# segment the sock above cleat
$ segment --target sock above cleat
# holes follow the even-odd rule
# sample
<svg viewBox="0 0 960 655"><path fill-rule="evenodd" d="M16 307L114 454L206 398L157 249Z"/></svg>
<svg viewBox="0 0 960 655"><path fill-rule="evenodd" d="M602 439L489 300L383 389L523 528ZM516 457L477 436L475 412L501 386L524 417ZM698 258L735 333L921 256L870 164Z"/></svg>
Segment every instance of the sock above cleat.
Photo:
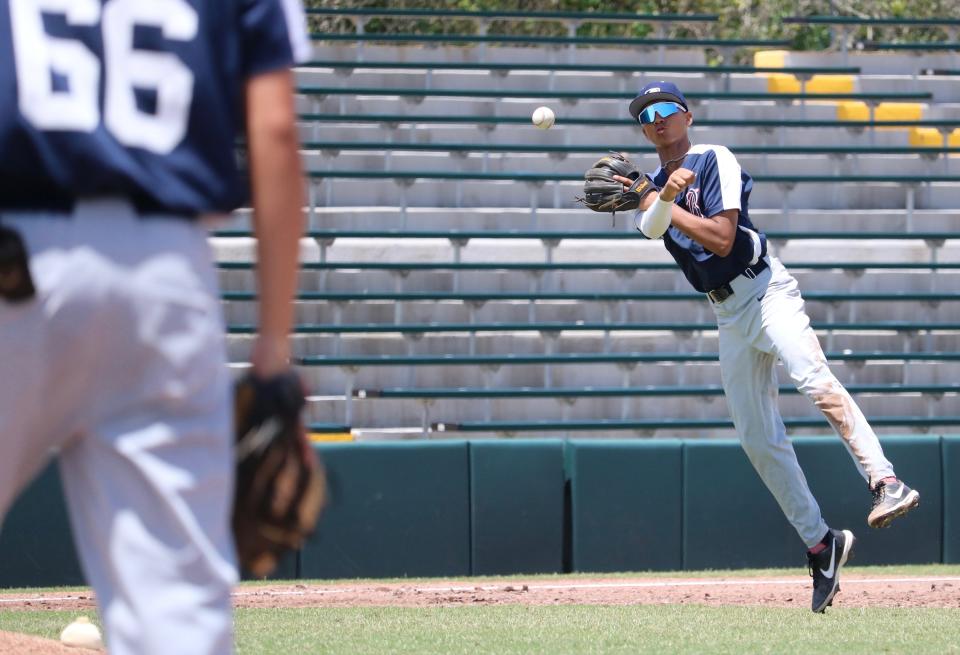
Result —
<svg viewBox="0 0 960 655"><path fill-rule="evenodd" d="M822 542L807 550L812 555L816 555L826 549L826 544Z"/></svg>

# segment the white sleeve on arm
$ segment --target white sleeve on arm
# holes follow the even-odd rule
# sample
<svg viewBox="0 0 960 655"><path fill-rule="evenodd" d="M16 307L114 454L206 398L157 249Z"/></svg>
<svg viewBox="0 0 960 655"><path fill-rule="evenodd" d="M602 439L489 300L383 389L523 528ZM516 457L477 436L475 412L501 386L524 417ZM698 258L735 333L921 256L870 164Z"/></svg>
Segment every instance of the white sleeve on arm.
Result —
<svg viewBox="0 0 960 655"><path fill-rule="evenodd" d="M674 203L671 201L665 201L660 198L658 194L653 204L636 217L637 229L650 239L656 239L661 237L665 233L671 222L671 211Z"/></svg>
<svg viewBox="0 0 960 655"><path fill-rule="evenodd" d="M312 48L307 29L306 15L301 0L282 0L282 5L286 19L287 25L294 61L298 63L308 62L312 54Z"/></svg>
<svg viewBox="0 0 960 655"><path fill-rule="evenodd" d="M747 228L738 224L738 228L744 232L750 237L753 248L753 256L749 264L751 266L757 264L763 252L763 245L759 235L756 231Z"/></svg>
<svg viewBox="0 0 960 655"><path fill-rule="evenodd" d="M728 148L721 146L712 146L716 158L722 201L723 210L736 208L741 210L741 192L742 188L741 173L741 168L736 158Z"/></svg>

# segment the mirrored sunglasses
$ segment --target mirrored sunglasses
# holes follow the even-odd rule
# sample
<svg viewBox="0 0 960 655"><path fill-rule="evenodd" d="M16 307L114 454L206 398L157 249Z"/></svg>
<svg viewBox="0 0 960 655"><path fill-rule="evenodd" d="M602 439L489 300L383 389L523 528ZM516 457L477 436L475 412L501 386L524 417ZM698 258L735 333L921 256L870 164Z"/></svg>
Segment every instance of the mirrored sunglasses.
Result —
<svg viewBox="0 0 960 655"><path fill-rule="evenodd" d="M660 102L649 105L640 112L638 119L641 124L649 124L655 121L658 114L664 119L676 113L686 111L683 107L676 103L670 102Z"/></svg>

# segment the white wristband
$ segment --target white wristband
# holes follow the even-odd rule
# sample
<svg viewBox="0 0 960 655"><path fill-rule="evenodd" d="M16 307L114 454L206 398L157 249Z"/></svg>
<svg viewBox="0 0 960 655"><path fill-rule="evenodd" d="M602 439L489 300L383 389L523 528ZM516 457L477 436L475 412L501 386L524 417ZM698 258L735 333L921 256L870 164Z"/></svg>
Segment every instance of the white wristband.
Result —
<svg viewBox="0 0 960 655"><path fill-rule="evenodd" d="M753 246L753 258L748 264L752 266L758 263L762 250L762 243L758 233L754 231L738 225L739 229L747 233L751 239Z"/></svg>
<svg viewBox="0 0 960 655"><path fill-rule="evenodd" d="M663 201L658 194L653 204L638 217L637 224L637 229L650 239L656 239L661 237L665 233L671 222L671 210L674 203L671 201Z"/></svg>

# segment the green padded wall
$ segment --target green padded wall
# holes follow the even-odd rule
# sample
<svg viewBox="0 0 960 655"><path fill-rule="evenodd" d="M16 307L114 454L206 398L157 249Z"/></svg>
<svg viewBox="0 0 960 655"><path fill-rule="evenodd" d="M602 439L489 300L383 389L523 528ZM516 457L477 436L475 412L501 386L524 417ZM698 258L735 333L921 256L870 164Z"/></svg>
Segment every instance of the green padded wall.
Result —
<svg viewBox="0 0 960 655"><path fill-rule="evenodd" d="M684 497L685 501L684 534L685 567L689 569L770 566L803 566L804 546L755 472L744 454L731 440L685 443ZM872 498L839 437L796 437L794 444L798 459L827 522L831 527L851 529L858 540L855 552L856 564L868 564L939 561L942 535L941 513L942 497L939 438L926 436L884 437L881 442L898 475L921 491L921 507L887 529L878 531L867 527L866 520Z"/></svg>
<svg viewBox="0 0 960 655"><path fill-rule="evenodd" d="M327 468L331 502L320 522L317 533L306 543L301 553L301 575L307 578L430 576L469 574L468 444L464 441L438 442L331 444L318 447Z"/></svg>
<svg viewBox="0 0 960 655"><path fill-rule="evenodd" d="M75 549L57 467L54 461L24 491L8 513L0 530L0 587L80 585L86 584Z"/></svg>
<svg viewBox="0 0 960 655"><path fill-rule="evenodd" d="M753 468L736 440L685 441L683 452L684 541L683 545L684 567L688 569L718 569L794 565L801 563L803 545Z"/></svg>
<svg viewBox="0 0 960 655"><path fill-rule="evenodd" d="M794 441L799 461L807 476L811 489L821 505L821 509L828 526L852 530L857 539L854 553L856 565L941 562L942 526L942 496L940 438L936 436L912 435L881 437L881 443L885 454L893 465L897 476L921 493L921 504L908 515L896 520L889 528L878 530L867 527L866 518L871 508L872 496L840 439L832 437L813 437L799 438Z"/></svg>
<svg viewBox="0 0 960 655"><path fill-rule="evenodd" d="M564 442L553 440L331 444L320 448L328 469L332 501L315 535L299 555L286 557L275 577L320 578L455 575L562 570L566 565L576 571L660 570L804 565L803 546L734 440L579 440ZM831 526L851 528L858 537L855 564L960 561L960 437L903 436L881 439L898 475L921 492L921 507L886 530L871 530L864 523L871 499L845 448L837 437L806 437L793 440L799 460ZM83 584L55 466L48 467L14 504L0 533L0 587ZM565 516L565 476L570 508Z"/></svg>
<svg viewBox="0 0 960 655"><path fill-rule="evenodd" d="M246 580L291 580L299 578L298 572L300 560L300 555L299 551L288 551L279 561L273 573L263 578L259 578L251 575L245 571L241 571L241 579Z"/></svg>
<svg viewBox="0 0 960 655"><path fill-rule="evenodd" d="M941 443L942 451L942 463L944 492L943 523L944 528L943 541L943 563L960 563L960 435L944 436Z"/></svg>
<svg viewBox="0 0 960 655"><path fill-rule="evenodd" d="M471 561L473 574L550 573L563 571L564 503L564 446L562 440L550 439L530 440L476 441L470 443Z"/></svg>
<svg viewBox="0 0 960 655"><path fill-rule="evenodd" d="M571 480L572 561L573 570L599 572L640 570L673 570L682 568L682 441L659 439L654 441L632 440L571 440L568 444L568 474Z"/></svg>

